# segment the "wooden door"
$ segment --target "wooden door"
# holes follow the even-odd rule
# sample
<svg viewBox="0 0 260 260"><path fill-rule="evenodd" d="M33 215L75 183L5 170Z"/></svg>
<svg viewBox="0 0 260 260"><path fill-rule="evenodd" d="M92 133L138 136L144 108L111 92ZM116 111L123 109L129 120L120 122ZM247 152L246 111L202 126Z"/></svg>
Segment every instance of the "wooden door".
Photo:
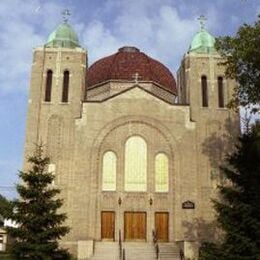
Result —
<svg viewBox="0 0 260 260"><path fill-rule="evenodd" d="M168 240L168 236L169 222L169 216L168 212L156 212L155 215L155 228L157 236L158 241L165 242L169 241Z"/></svg>
<svg viewBox="0 0 260 260"><path fill-rule="evenodd" d="M101 213L101 238L103 239L107 239L114 240L115 228L115 212L111 211L104 211L102 212Z"/></svg>
<svg viewBox="0 0 260 260"><path fill-rule="evenodd" d="M146 240L146 213L144 212L125 212L124 217L124 239L127 240Z"/></svg>

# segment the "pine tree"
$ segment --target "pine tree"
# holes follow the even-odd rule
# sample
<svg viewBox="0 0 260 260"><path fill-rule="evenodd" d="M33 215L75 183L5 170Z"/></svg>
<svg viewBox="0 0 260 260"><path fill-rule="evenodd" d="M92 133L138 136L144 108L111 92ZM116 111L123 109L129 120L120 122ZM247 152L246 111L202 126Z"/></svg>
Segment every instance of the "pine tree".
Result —
<svg viewBox="0 0 260 260"><path fill-rule="evenodd" d="M260 125L258 124L239 138L239 144L236 151L227 158L228 166L222 169L226 177L227 183L219 187L220 195L220 199L214 203L217 214L217 219L224 232L223 241L219 244L204 244L201 249L200 259L221 260L221 259L230 260L247 260L260 259Z"/></svg>
<svg viewBox="0 0 260 260"><path fill-rule="evenodd" d="M12 209L10 201L0 194L0 226L3 226L4 222L4 218L5 219L9 218L10 214L12 211Z"/></svg>
<svg viewBox="0 0 260 260"><path fill-rule="evenodd" d="M53 188L51 184L54 178L53 174L47 171L47 167L49 163L49 158L43 157L42 145L36 146L35 154L27 160L31 166L29 172L20 172L21 184L17 185L17 190L21 198L13 201L14 211L10 218L20 225L18 228L9 228L8 232L15 240L13 245L12 252L16 259L35 259L39 260L58 259L68 259L69 255L67 251L58 247L58 240L69 231L68 227L62 226L62 224L66 218L66 214L58 213L57 211L62 205L62 200L55 196L60 193L59 189Z"/></svg>

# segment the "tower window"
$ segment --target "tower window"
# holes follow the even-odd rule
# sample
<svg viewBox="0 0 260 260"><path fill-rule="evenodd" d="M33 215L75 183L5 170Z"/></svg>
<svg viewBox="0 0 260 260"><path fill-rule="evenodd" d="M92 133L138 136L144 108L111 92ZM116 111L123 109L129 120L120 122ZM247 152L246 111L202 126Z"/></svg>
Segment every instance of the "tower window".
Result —
<svg viewBox="0 0 260 260"><path fill-rule="evenodd" d="M204 107L208 107L208 95L207 82L207 78L206 76L202 76L201 79L202 96L202 106Z"/></svg>
<svg viewBox="0 0 260 260"><path fill-rule="evenodd" d="M68 102L69 86L69 71L65 71L63 77L63 82L62 97L62 102Z"/></svg>
<svg viewBox="0 0 260 260"><path fill-rule="evenodd" d="M223 77L218 77L218 104L220 108L223 108L224 106L224 92L223 81Z"/></svg>
<svg viewBox="0 0 260 260"><path fill-rule="evenodd" d="M51 96L52 86L52 82L53 72L50 70L48 70L47 73L46 83L45 92L45 97L44 101L49 102L51 101Z"/></svg>

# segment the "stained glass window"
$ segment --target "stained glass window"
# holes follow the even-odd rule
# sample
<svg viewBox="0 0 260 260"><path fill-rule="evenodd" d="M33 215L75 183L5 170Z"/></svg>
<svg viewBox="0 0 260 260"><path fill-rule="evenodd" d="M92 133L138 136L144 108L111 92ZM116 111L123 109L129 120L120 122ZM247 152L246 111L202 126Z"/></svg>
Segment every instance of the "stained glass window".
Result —
<svg viewBox="0 0 260 260"><path fill-rule="evenodd" d="M146 191L147 189L147 145L144 139L138 136L133 136L128 139L125 146L125 191Z"/></svg>
<svg viewBox="0 0 260 260"><path fill-rule="evenodd" d="M102 178L102 190L105 191L115 191L116 189L116 170L117 158L115 153L111 151L107 151L103 156Z"/></svg>
<svg viewBox="0 0 260 260"><path fill-rule="evenodd" d="M168 182L169 176L169 166L168 157L163 153L158 153L155 159L155 188L156 192L168 192L169 186Z"/></svg>

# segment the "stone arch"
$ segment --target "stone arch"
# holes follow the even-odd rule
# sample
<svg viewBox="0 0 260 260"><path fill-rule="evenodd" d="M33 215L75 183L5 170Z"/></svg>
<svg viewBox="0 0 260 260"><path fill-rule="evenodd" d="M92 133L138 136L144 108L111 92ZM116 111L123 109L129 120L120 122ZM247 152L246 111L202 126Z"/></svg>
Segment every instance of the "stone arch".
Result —
<svg viewBox="0 0 260 260"><path fill-rule="evenodd" d="M172 206L176 215L180 212L179 206L181 199L180 175L182 152L179 146L178 142L174 136L171 132L161 121L151 117L143 116L124 116L114 120L107 124L101 129L97 132L96 136L93 140L91 147L91 152L88 159L90 163L90 174L91 192L92 196L90 200L90 208L97 208L100 204L99 200L100 196L96 196L96 192L99 192L99 184L101 179L98 175L99 169L100 160L102 152L100 148L103 144L111 132L121 127L126 125L135 124L144 125L158 132L165 140L169 146L169 152L166 154L172 159L171 163L172 171L174 172L174 176L172 182L174 186L174 190L173 191L175 199L175 205L173 202ZM91 209L89 213L89 218L92 224L99 220L98 219L97 211L91 212ZM174 219L174 226L180 224L180 219ZM96 229L94 236L98 236L100 230ZM133 133L129 133L129 136L135 134ZM114 152L117 154L117 151Z"/></svg>

